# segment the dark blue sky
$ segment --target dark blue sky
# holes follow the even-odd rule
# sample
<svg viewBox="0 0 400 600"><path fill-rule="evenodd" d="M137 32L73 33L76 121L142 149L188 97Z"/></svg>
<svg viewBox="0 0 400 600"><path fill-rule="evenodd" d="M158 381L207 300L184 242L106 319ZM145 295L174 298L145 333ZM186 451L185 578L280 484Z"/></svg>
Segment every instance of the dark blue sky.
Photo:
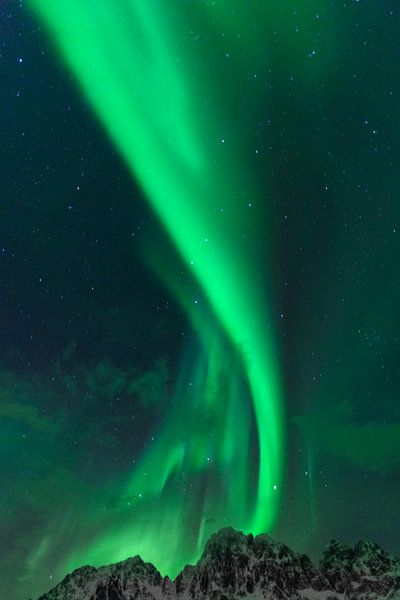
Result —
<svg viewBox="0 0 400 600"><path fill-rule="evenodd" d="M60 513L71 510L79 523L79 506L128 470L165 417L187 339L191 336L185 317L159 281L142 264L138 242L163 234L140 192L78 90L73 77L63 68L39 25L21 3L5 1L0 6L1 139L0 240L0 434L5 443L0 446L0 553L6 576L0 576L0 596L22 600L51 586L51 568L32 571L39 543L61 523ZM400 555L398 512L400 497L400 311L400 221L399 186L400 68L398 59L399 9L395 2L351 1L337 3L337 44L331 72L312 95L305 82L291 78L290 57L277 51L270 80L271 124L261 135L261 145L274 147L265 157L265 170L273 174L275 234L272 264L278 338L284 382L288 441L285 493L274 537L314 556L332 538L351 543L364 536ZM179 277L193 285L182 265Z"/></svg>

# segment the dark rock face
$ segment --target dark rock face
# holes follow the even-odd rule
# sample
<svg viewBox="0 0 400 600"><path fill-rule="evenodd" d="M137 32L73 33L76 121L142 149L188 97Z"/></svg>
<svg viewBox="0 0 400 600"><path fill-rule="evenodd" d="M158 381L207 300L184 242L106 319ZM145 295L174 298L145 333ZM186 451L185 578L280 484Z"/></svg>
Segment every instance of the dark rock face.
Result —
<svg viewBox="0 0 400 600"><path fill-rule="evenodd" d="M301 598L300 592L308 590L327 591L331 589L329 583L315 568L307 556L296 554L285 545L274 542L268 535L251 536L227 529L211 537L205 548L203 555L191 574L189 590L191 598L208 599L213 592L221 592L229 598L245 598L250 595L266 598Z"/></svg>
<svg viewBox="0 0 400 600"><path fill-rule="evenodd" d="M246 535L229 528L222 530L210 538L197 565L185 567L173 582L167 577L162 578L157 570L137 557L112 565L99 568L84 567L67 576L61 583L38 600L265 600L384 600L400 600L400 561L387 553L374 543L361 541L353 548L332 541L324 552L318 571L307 556L298 554L283 544L275 542L267 535Z"/></svg>
<svg viewBox="0 0 400 600"><path fill-rule="evenodd" d="M92 567L82 567L66 577L61 583L38 600L125 600L141 599L152 600L156 598L169 597L158 593L169 582L168 578L163 579L153 565L144 562L137 556L125 561L96 569ZM151 592L156 590L156 596Z"/></svg>
<svg viewBox="0 0 400 600"><path fill-rule="evenodd" d="M359 541L354 548L332 541L326 549L320 562L320 569L336 592L344 594L346 599L351 600L359 598L377 599L382 598L395 600L400 598L400 560L390 555L373 542Z"/></svg>

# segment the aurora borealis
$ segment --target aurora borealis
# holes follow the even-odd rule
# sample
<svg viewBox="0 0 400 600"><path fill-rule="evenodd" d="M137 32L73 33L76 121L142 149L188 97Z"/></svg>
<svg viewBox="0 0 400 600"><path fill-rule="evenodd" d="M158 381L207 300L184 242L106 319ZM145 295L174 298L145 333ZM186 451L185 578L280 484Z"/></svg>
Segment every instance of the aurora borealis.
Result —
<svg viewBox="0 0 400 600"><path fill-rule="evenodd" d="M213 513L214 530L226 522L259 533L270 528L276 511L276 493L280 483L282 434L280 430L278 387L267 301L257 280L260 262L253 238L257 231L250 209L259 199L256 186L247 181L252 170L245 153L235 148L235 124L223 117L224 105L215 100L207 110L206 101L212 91L204 80L205 65L199 62L198 73L192 68L202 55L192 49L193 40L186 41L190 15L180 14L169 24L172 7L159 2L59 2L55 4L47 1L34 3L55 33L55 39L76 74L84 92L137 179L188 267L192 270L210 307L202 316L198 325L203 351L194 361L201 366L181 384L184 388L194 379L193 390L179 392L175 400L179 405L152 448L134 471L126 492L132 524L116 535L114 530L105 536L107 549L99 551L98 540L94 543L96 560L117 560L130 553L133 538L137 538L135 552L157 564L161 570L175 576L184 563L197 558L205 541L203 530L208 509ZM248 453L250 427L248 411L241 406L237 381L240 365L235 362L242 363L254 405L259 466L252 489ZM196 533L193 522L188 530L182 523L198 513L198 546L195 554L188 549L187 537ZM217 484L202 482L203 491L193 484L182 496L181 488L212 468ZM165 557L165 540L172 537L178 548ZM220 322L229 339L226 343L214 339ZM189 320L200 320L193 312L201 308L189 309ZM226 360L230 353L241 355L239 361ZM148 502L158 503L154 517ZM208 428L204 431L203 414L207 413ZM160 114L160 97L164 106ZM92 551L83 553L90 558Z"/></svg>
<svg viewBox="0 0 400 600"><path fill-rule="evenodd" d="M314 553L331 538L370 537L399 554L395 509L399 499L400 416L397 405L398 388L399 292L395 257L399 255L397 186L399 68L394 60L398 12L393 2L368 2L286 1L71 0L33 0L2 5L6 96L8 172L1 207L3 349L0 376L0 422L5 469L2 474L1 527L7 543L3 596L22 600L46 590L67 572L83 564L103 564L140 554L170 576L198 557L209 534L227 524L252 533L268 532L299 550Z"/></svg>

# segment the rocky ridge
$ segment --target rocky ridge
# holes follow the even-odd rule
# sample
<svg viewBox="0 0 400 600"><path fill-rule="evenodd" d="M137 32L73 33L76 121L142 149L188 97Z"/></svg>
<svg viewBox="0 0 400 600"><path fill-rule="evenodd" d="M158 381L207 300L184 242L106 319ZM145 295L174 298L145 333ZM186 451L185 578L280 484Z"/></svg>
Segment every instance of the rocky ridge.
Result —
<svg viewBox="0 0 400 600"><path fill-rule="evenodd" d="M283 544L276 542L268 535L245 535L230 528L226 528L211 536L196 566L186 566L174 581L160 575L154 566L144 562L137 556L116 564L98 568L86 566L76 570L38 600L290 600L400 600L400 560L387 553L374 543L361 541L353 548L334 541L330 543L324 552L318 570L306 555L296 553Z"/></svg>

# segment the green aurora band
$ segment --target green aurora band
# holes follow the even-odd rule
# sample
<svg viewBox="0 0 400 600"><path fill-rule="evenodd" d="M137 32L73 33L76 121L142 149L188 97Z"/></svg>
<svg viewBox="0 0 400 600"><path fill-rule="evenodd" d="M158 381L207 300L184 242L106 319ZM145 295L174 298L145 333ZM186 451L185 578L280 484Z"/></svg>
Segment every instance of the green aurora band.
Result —
<svg viewBox="0 0 400 600"><path fill-rule="evenodd" d="M286 3L265 3L258 16L248 7L238 8L242 14L232 21L232 2L185 2L154 0L30 0L34 10L46 24L63 59L76 77L81 89L134 176L198 286L195 297L176 283L172 269L162 264L161 254L148 258L187 313L199 341L195 349L189 349L166 422L119 491L118 515L110 519L97 507L90 514L91 540L82 540L76 553L72 551L65 570L87 563L98 564L123 559L136 553L155 564L162 572L174 576L185 563L197 560L207 536L225 524L256 534L270 530L277 516L282 483L284 435L280 385L271 315L271 298L261 275L265 270L265 258L259 250L261 238L265 246L267 216L265 184L254 166L254 143L243 134L255 118L244 104L242 92L232 97L232 85L239 90L243 84L257 109L259 87L255 75L242 83L238 76L244 47L251 56L257 43L251 34L253 22L274 18ZM212 49L197 33L199 21L208 23L220 45ZM31 562L41 561L51 547L47 540L41 544ZM253 55L254 73L268 62L268 56ZM216 71L212 68L214 51L221 53ZM223 52L228 37L230 54ZM242 25L239 33L234 29L238 21Z"/></svg>

